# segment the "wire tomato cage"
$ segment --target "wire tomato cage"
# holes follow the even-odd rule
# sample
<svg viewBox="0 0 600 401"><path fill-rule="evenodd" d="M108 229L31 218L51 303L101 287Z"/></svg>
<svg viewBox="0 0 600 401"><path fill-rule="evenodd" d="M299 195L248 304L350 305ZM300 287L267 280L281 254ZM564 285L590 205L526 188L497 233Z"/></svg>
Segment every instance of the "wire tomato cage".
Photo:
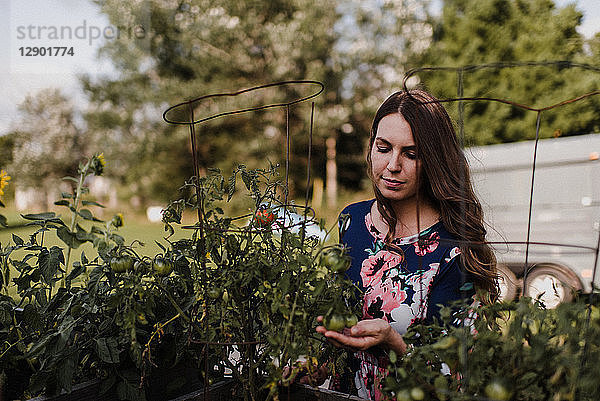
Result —
<svg viewBox="0 0 600 401"><path fill-rule="evenodd" d="M404 78L403 85L404 90L408 91L408 81L420 73L431 72L435 73L444 72L456 73L456 97L438 99L438 103L458 103L458 140L464 145L465 106L466 102L492 102L504 104L524 111L536 113L536 119L534 145L531 166L531 178L528 197L528 211L526 237L524 241L488 241L484 242L497 250L503 246L525 245L522 273L523 288L527 287L528 274L532 271L529 261L532 245L538 246L537 252L541 253L540 248L564 248L563 254L571 252L578 253L591 253L595 254L592 268L591 281L590 303L593 301L600 249L600 229L595 246L571 244L559 242L544 242L531 240L532 223L532 214L534 203L535 184L541 122L543 113L555 109L581 101L600 94L599 90L592 91L578 96L541 107L537 107L498 97L465 96L464 89L465 74L482 70L500 70L514 68L550 67L562 70L574 68L600 73L600 67L592 65L567 61L528 61L524 62L501 62L453 67L437 66L416 68L407 72ZM482 244L471 243L474 246Z"/></svg>
<svg viewBox="0 0 600 401"><path fill-rule="evenodd" d="M590 281L591 290L588 297L583 350L579 368L583 369L588 358L589 332L592 315L592 306L596 303L597 291L598 287L595 283L598 278L598 264L600 252L600 227L595 227L598 231L597 238L595 246L560 242L531 241L531 235L533 226L532 217L536 184L536 170L538 163L541 123L544 113L556 109L599 95L600 91L596 90L541 107L534 106L499 97L473 96L465 95L464 79L466 74L477 71L486 70L500 70L514 68L548 67L563 70L573 68L596 73L600 73L600 67L592 65L567 61L529 61L525 62L501 62L454 67L436 66L416 68L406 72L403 83L403 90L409 91L408 84L411 78L420 78L419 74L430 72L434 73L447 72L456 74L456 97L438 98L437 103L458 103L458 117L457 121L459 142L464 148L465 126L465 105L469 103L486 102L500 103L527 112L531 112L536 114L534 145L531 162L531 178L528 191L528 202L527 225L524 241L487 241L478 243L466 241L451 241L456 244L474 247L485 244L491 246L496 254L504 249L519 248L523 254L522 269L522 288L527 289L529 277L532 271L543 270L535 265L530 266L530 254L551 254L560 249L561 254L582 254L593 255L592 270ZM465 361L470 357L466 344L461 344L460 354ZM461 373L467 383L470 375L466 367ZM472 399L485 399L475 395ZM519 296L528 295L525 290ZM465 177L461 177L463 183Z"/></svg>
<svg viewBox="0 0 600 401"><path fill-rule="evenodd" d="M198 97L169 107L163 114L163 120L170 124L187 126L189 130L196 195L197 199L202 203L202 194L200 190L200 167L197 155L198 142L196 126L218 118L269 109L283 109L285 113L285 168L284 201L270 209L274 210L283 209L283 218L279 225L289 229L298 226L306 227L307 219L315 216L314 210L309 206L309 190L311 178L311 161L315 105L311 100L310 122L308 133L307 167L306 176L307 181L304 205L289 203L288 196L290 161L290 114L292 106L314 99L324 91L324 84L318 81L310 80L289 80L260 85L232 92L221 92ZM309 94L294 97L293 99L265 104L257 104L225 111L221 110L214 113L206 113L207 103L213 100L234 98L244 95L249 95L260 100L261 92L272 88L282 89L288 93L295 89L308 88L312 90ZM228 342L216 341L192 341L204 346L203 351L205 365L205 372L208 372L208 346L253 346L260 345L263 341ZM201 255L207 254L202 240L206 229L203 219L202 211L197 207L197 223L190 226L182 226L185 229L198 231L197 252ZM303 209L303 217L300 221L286 220L287 209L291 207ZM207 268L205 258L199 257L203 278L202 289L207 293ZM208 399L208 375L205 373L204 392L204 400ZM252 217L252 213L234 218L232 220L242 219ZM301 242L305 242L305 230L301 230ZM226 228L228 232L236 231L236 228ZM208 334L207 319L205 319L205 329ZM258 227L250 230L262 230ZM274 218L268 215L268 219Z"/></svg>

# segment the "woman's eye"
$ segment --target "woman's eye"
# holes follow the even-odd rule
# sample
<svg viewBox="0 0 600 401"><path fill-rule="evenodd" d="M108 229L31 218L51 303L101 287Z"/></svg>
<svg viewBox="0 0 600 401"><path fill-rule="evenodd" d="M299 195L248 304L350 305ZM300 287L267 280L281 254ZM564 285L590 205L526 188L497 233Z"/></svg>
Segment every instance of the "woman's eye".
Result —
<svg viewBox="0 0 600 401"><path fill-rule="evenodd" d="M385 153L389 151L389 148L385 147L379 147L378 145L377 150L377 151L381 153Z"/></svg>
<svg viewBox="0 0 600 401"><path fill-rule="evenodd" d="M418 157L417 156L415 152L407 152L406 155L406 157L412 160L414 160Z"/></svg>

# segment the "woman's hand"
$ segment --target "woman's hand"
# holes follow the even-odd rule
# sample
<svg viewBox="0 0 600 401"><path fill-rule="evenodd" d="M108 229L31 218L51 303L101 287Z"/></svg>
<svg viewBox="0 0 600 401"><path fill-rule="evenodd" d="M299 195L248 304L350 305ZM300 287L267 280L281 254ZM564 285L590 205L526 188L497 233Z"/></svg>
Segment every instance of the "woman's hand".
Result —
<svg viewBox="0 0 600 401"><path fill-rule="evenodd" d="M338 347L356 350L365 350L377 345L390 349L401 355L405 353L406 349L406 345L402 338L402 336L393 329L388 322L382 319L367 319L359 321L355 326L340 332L328 330L323 326L317 326L316 331L324 335L333 344ZM323 322L323 316L319 316L316 321Z"/></svg>

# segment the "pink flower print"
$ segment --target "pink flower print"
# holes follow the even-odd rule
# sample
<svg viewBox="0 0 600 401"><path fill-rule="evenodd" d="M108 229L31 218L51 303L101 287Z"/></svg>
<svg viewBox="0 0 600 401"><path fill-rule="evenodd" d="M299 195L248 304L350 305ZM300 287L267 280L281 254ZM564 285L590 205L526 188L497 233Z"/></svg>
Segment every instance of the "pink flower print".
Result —
<svg viewBox="0 0 600 401"><path fill-rule="evenodd" d="M421 285L427 290L438 271L440 263L431 263L428 270L420 272L416 272L411 275L408 280L407 283L412 286L417 291Z"/></svg>
<svg viewBox="0 0 600 401"><path fill-rule="evenodd" d="M403 261L403 257L393 252L381 250L364 261L361 270L361 276L363 285L366 289L363 302L363 316L366 318L384 318L400 305L405 301L407 294L403 287L403 280L398 278L400 271L400 266Z"/></svg>
<svg viewBox="0 0 600 401"><path fill-rule="evenodd" d="M439 244L439 236L437 232L434 232L426 239L417 240L414 244L415 250L415 254L419 256L423 256L436 250Z"/></svg>
<svg viewBox="0 0 600 401"><path fill-rule="evenodd" d="M400 306L407 296L406 291L399 287L390 280L385 280L387 281L381 283L380 290L381 290L379 295L383 301L381 309L386 315L390 314L392 310Z"/></svg>
<svg viewBox="0 0 600 401"><path fill-rule="evenodd" d="M456 247L450 251L450 253L449 257L445 258L445 262L448 262L457 256L461 254L460 248Z"/></svg>
<svg viewBox="0 0 600 401"><path fill-rule="evenodd" d="M380 250L380 251L364 260L362 264L360 273L363 286L366 288L371 287L373 283L381 281L383 273L391 268L399 267L403 261L403 256L386 250Z"/></svg>

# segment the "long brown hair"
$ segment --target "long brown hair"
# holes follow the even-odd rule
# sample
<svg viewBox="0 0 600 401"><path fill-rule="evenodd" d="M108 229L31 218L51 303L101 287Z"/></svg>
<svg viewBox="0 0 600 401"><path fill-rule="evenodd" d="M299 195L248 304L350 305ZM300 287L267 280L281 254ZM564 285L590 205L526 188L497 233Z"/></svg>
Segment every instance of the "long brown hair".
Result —
<svg viewBox="0 0 600 401"><path fill-rule="evenodd" d="M458 239L461 252L460 256L462 264L467 272L471 274L477 288L488 292L485 301L497 300L498 292L496 276L496 261L492 249L485 241L486 231L483 220L483 211L472 187L469 169L466 159L457 139L450 117L441 103L433 96L422 90L413 90L406 92L396 92L386 99L378 109L372 124L367 159L369 175L373 181L371 154L379 123L385 116L399 112L410 126L415 141L417 156L421 166L419 179L420 183L417 198L424 197L434 205L440 213L442 223L449 232ZM392 205L373 184L378 209L388 226L387 242L394 238L397 219Z"/></svg>

